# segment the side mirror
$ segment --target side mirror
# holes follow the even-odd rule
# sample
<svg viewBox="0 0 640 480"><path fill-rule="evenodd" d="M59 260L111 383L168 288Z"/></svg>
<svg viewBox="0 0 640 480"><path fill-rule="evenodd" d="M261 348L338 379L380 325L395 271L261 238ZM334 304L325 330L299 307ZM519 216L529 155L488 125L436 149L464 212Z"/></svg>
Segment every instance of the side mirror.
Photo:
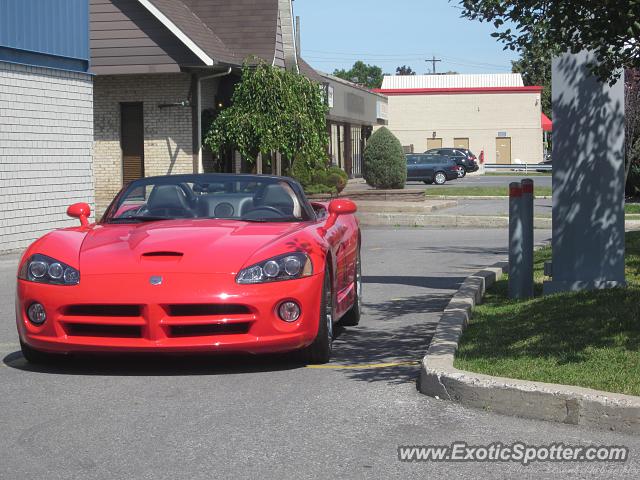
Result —
<svg viewBox="0 0 640 480"><path fill-rule="evenodd" d="M340 215L351 214L355 214L357 210L357 206L353 201L346 199L335 199L330 202L328 208L329 215L325 224L323 228L325 232L335 224L337 220Z"/></svg>
<svg viewBox="0 0 640 480"><path fill-rule="evenodd" d="M68 207L67 211L67 215L71 217L79 219L82 227L85 227L89 225L88 218L91 213L91 207L86 203L76 203Z"/></svg>

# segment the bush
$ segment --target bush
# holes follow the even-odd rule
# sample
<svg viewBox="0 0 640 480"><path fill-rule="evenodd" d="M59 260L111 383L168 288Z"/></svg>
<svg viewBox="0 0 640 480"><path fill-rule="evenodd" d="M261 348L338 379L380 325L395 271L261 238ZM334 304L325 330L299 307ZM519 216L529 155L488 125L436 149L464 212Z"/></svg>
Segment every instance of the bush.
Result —
<svg viewBox="0 0 640 480"><path fill-rule="evenodd" d="M289 175L301 184L307 194L323 194L321 193L335 194L340 193L346 186L348 179L346 172L336 166L327 167L326 163L322 162L311 162L307 161L303 158L297 158L292 167Z"/></svg>
<svg viewBox="0 0 640 480"><path fill-rule="evenodd" d="M368 184L375 188L387 188L403 189L405 185L407 170L405 157L400 141L387 128L383 127L371 135L363 154L363 177Z"/></svg>
<svg viewBox="0 0 640 480"><path fill-rule="evenodd" d="M630 197L640 197L640 140L636 142L631 153L631 157L630 161L632 162L627 179L625 194Z"/></svg>

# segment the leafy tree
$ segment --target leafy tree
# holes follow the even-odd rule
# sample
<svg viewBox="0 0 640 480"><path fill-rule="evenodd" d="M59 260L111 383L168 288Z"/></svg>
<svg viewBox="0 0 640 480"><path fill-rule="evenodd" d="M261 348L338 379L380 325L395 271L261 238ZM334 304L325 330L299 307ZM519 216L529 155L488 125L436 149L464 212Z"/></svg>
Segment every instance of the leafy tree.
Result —
<svg viewBox="0 0 640 480"><path fill-rule="evenodd" d="M375 188L393 188L402 189L405 185L407 172L406 161L402 146L399 140L392 132L385 127L380 127L369 139L363 153L363 176L366 182Z"/></svg>
<svg viewBox="0 0 640 480"><path fill-rule="evenodd" d="M350 70L340 69L334 70L333 75L348 81L363 85L368 88L372 89L381 87L383 79L383 72L380 67L373 65L366 64L361 61L357 61Z"/></svg>
<svg viewBox="0 0 640 480"><path fill-rule="evenodd" d="M533 48L526 48L522 50L520 59L516 61L512 62L512 73L521 73L526 86L542 86L543 88L541 99L542 106L542 110L550 119L552 116L551 93L551 55L545 51L535 47Z"/></svg>
<svg viewBox="0 0 640 480"><path fill-rule="evenodd" d="M640 0L530 0L524 1L502 0L458 0L462 7L464 17L485 22L491 22L498 29L493 35L505 44L505 49L546 52L549 56L566 51L576 53L586 49L595 53L595 62L589 67L603 81L615 82L623 68L640 67Z"/></svg>
<svg viewBox="0 0 640 480"><path fill-rule="evenodd" d="M626 129L625 156L625 182L627 194L637 196L640 194L640 70L632 70L630 69L625 72L625 125Z"/></svg>
<svg viewBox="0 0 640 480"><path fill-rule="evenodd" d="M399 75L416 75L415 70L414 72L410 66L403 65L396 68L396 74Z"/></svg>
<svg viewBox="0 0 640 480"><path fill-rule="evenodd" d="M230 107L222 111L212 124L204 142L215 152L228 147L237 149L246 158L255 161L259 153L266 154L273 151L279 151L292 162L297 158L302 158L306 162L315 162L324 163L327 155L328 136L326 132L326 118L327 108L324 94L319 85L296 73L261 63L252 66L245 62L242 73L242 78L235 88Z"/></svg>

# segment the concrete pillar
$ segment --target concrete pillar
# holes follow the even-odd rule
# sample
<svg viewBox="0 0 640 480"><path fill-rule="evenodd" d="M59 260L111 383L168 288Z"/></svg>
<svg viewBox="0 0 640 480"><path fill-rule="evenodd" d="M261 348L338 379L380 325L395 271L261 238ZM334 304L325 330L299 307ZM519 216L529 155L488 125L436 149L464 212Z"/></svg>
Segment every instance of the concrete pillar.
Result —
<svg viewBox="0 0 640 480"><path fill-rule="evenodd" d="M625 284L624 265L624 82L621 78L613 87L596 79L585 66L592 58L591 54L583 52L576 54L565 54L554 59L552 67L553 137L553 240L552 281L544 283L544 293L613 287Z"/></svg>
<svg viewBox="0 0 640 480"><path fill-rule="evenodd" d="M523 179L521 182L522 198L521 203L521 217L523 233L522 245L523 251L522 274L522 294L523 298L530 298L534 296L534 274L533 270L534 262L533 256L534 250L534 183L532 179Z"/></svg>
<svg viewBox="0 0 640 480"><path fill-rule="evenodd" d="M262 153L258 153L256 161L256 173L258 174L262 174L263 172L263 162Z"/></svg>
<svg viewBox="0 0 640 480"><path fill-rule="evenodd" d="M520 182L512 182L509 186L509 265L508 290L509 298L516 299L523 298L523 235L522 212L522 188Z"/></svg>

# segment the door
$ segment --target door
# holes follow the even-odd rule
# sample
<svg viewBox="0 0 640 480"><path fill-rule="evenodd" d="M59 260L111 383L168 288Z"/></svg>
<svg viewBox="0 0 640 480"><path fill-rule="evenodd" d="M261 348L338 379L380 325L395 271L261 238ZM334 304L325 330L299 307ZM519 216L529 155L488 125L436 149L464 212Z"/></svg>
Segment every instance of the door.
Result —
<svg viewBox="0 0 640 480"><path fill-rule="evenodd" d="M123 185L135 180L144 177L144 136L143 103L121 103L121 138L122 160L122 171Z"/></svg>
<svg viewBox="0 0 640 480"><path fill-rule="evenodd" d="M496 163L501 164L511 164L511 138L505 137L496 138Z"/></svg>
<svg viewBox="0 0 640 480"><path fill-rule="evenodd" d="M454 138L454 148L462 149L465 150L469 148L469 138Z"/></svg>
<svg viewBox="0 0 640 480"><path fill-rule="evenodd" d="M427 150L429 150L437 148L442 148L442 138L428 138L427 141Z"/></svg>
<svg viewBox="0 0 640 480"><path fill-rule="evenodd" d="M407 167L407 179L410 180L418 178L418 171L419 167L418 163L419 157L418 155L406 155Z"/></svg>
<svg viewBox="0 0 640 480"><path fill-rule="evenodd" d="M423 155L419 156L418 163L416 171L416 176L421 180L431 180L434 175L436 166L438 161L441 157L437 155Z"/></svg>

